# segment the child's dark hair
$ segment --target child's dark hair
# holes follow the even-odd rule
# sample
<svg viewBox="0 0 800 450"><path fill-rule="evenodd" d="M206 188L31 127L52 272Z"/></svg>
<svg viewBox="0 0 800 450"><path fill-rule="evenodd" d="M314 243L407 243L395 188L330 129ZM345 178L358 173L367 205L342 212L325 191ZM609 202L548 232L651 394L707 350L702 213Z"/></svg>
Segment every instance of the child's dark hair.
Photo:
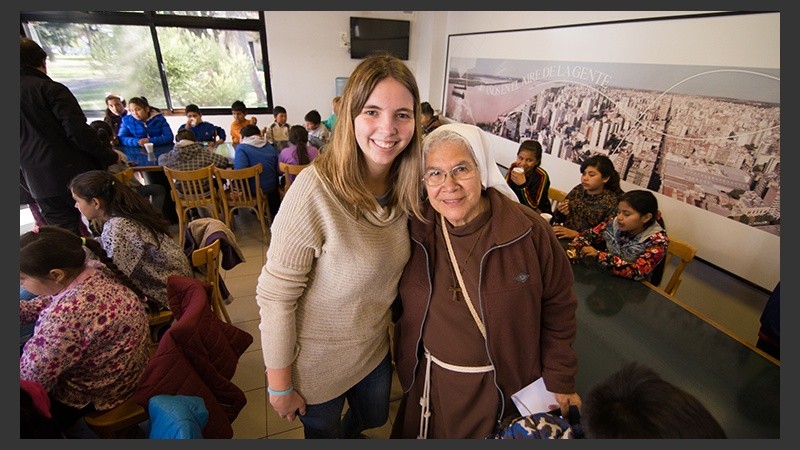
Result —
<svg viewBox="0 0 800 450"><path fill-rule="evenodd" d="M657 200L654 194L648 190L632 190L622 194L618 202L626 202L637 212L641 215L651 214L651 218L643 225L646 227L650 226L655 220L665 229L665 224L659 213L659 209Z"/></svg>
<svg viewBox="0 0 800 450"><path fill-rule="evenodd" d="M315 125L319 125L321 122L321 117L320 113L316 110L311 110L305 115L304 120L311 123Z"/></svg>
<svg viewBox="0 0 800 450"><path fill-rule="evenodd" d="M135 104L143 108L148 109L148 108L158 112L160 109L151 106L145 96L140 96L138 97L133 97L127 102L130 104Z"/></svg>
<svg viewBox="0 0 800 450"><path fill-rule="evenodd" d="M239 100L232 102L231 109L233 111L245 113L247 112L247 109L245 105L242 101Z"/></svg>
<svg viewBox="0 0 800 450"><path fill-rule="evenodd" d="M112 217L123 217L140 224L152 232L157 243L159 234L170 235L169 223L153 206L148 199L117 179L110 172L99 170L94 170L82 173L74 177L69 184L69 188L74 195L84 200L89 200L96 198L102 201L106 214Z"/></svg>
<svg viewBox="0 0 800 450"><path fill-rule="evenodd" d="M299 125L295 125L290 128L288 135L290 144L296 145L295 154L299 164L304 165L310 163L307 147L308 137L308 133L304 126Z"/></svg>
<svg viewBox="0 0 800 450"><path fill-rule="evenodd" d="M626 364L619 370L592 387L583 402L581 424L586 438L615 439L636 439L651 438L672 439L683 438L710 439L726 438L726 434L716 419L696 397L664 379L652 369L635 362L631 362Z"/></svg>
<svg viewBox="0 0 800 450"><path fill-rule="evenodd" d="M83 248L84 246L97 256L100 261L107 266L124 285L129 288L144 301L145 295L115 264L98 241L88 238L82 238L67 230L56 226L42 226L35 230L27 232L20 236L20 256L19 271L26 275L41 278L45 277L54 269L60 269L74 273L78 273L85 267L86 253Z"/></svg>
<svg viewBox="0 0 800 450"><path fill-rule="evenodd" d="M199 108L196 104L190 104L185 107L185 114L187 114L191 112L199 114L202 114Z"/></svg>
<svg viewBox="0 0 800 450"><path fill-rule="evenodd" d="M273 115L276 116L281 113L282 113L286 114L287 112L285 108L281 106L275 106L273 109Z"/></svg>
<svg viewBox="0 0 800 450"><path fill-rule="evenodd" d="M657 200L654 194L648 190L632 190L622 194L618 202L625 202L641 215L651 214L651 218L643 224L646 229L656 221L662 228L666 229L664 221L660 214ZM665 266L666 258L662 258L659 264L653 270L650 275L649 281L653 284L657 286L661 283Z"/></svg>
<svg viewBox="0 0 800 450"><path fill-rule="evenodd" d="M260 129L255 125L249 124L244 126L243 126L240 131L240 136L243 137L248 137L261 134Z"/></svg>
<svg viewBox="0 0 800 450"><path fill-rule="evenodd" d="M177 142L184 140L197 141L196 137L194 133L191 129L190 129L185 128L180 130L176 133L175 140Z"/></svg>
<svg viewBox="0 0 800 450"><path fill-rule="evenodd" d="M542 153L542 146L538 141L534 140L526 140L521 142L517 152L517 154L524 150L533 152L540 164L541 163Z"/></svg>
<svg viewBox="0 0 800 450"><path fill-rule="evenodd" d="M114 138L114 133L112 127L106 122L102 120L95 120L89 124L91 128L95 130L102 144L108 149L113 149L113 145L112 142Z"/></svg>
<svg viewBox="0 0 800 450"><path fill-rule="evenodd" d="M622 194L623 192L620 185L620 175L616 170L611 160L606 156L601 154L597 154L590 157L583 162L580 167L580 173L583 173L587 167L593 167L597 169L604 178L608 176L608 180L603 188L617 194Z"/></svg>

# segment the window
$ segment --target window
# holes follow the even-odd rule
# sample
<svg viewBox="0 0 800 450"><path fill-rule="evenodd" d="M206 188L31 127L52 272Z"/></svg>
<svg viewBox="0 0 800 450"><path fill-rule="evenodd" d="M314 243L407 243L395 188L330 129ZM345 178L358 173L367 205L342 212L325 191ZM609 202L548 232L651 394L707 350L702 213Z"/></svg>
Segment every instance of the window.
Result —
<svg viewBox="0 0 800 450"><path fill-rule="evenodd" d="M104 98L111 93L119 94L125 99L143 95L151 105L166 112L184 108L188 104L197 104L205 114L228 114L232 103L239 99L246 104L250 113L272 114L272 97L267 55L265 22L262 11L22 11L20 15L21 28L26 36L38 42L48 54L47 67L49 77L68 86L87 114L101 114L106 108Z"/></svg>

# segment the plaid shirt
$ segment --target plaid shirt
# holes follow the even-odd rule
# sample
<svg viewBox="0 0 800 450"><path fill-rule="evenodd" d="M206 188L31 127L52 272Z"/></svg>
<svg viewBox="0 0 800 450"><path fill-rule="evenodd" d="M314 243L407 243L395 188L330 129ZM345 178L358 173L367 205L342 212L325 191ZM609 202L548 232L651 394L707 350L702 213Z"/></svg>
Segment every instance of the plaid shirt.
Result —
<svg viewBox="0 0 800 450"><path fill-rule="evenodd" d="M159 165L175 170L193 170L205 167L212 164L220 168L228 168L231 164L227 157L214 153L206 147L202 146L197 142L182 140L175 144L174 148L169 152L161 155L158 160ZM203 186L204 190L208 190L207 182L203 182Z"/></svg>

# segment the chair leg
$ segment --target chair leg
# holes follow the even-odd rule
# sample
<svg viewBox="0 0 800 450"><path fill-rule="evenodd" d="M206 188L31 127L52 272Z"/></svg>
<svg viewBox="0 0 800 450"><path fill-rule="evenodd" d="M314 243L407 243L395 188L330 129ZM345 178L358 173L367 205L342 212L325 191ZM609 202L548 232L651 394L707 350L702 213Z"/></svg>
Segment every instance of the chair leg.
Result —
<svg viewBox="0 0 800 450"><path fill-rule="evenodd" d="M176 208L178 217L179 239L179 245L182 249L184 242L185 237L184 235L185 221L184 214L188 212L179 208Z"/></svg>
<svg viewBox="0 0 800 450"><path fill-rule="evenodd" d="M267 231L268 229L265 221L265 217L264 217L268 212L269 211L264 209L263 205L259 205L257 208L257 214L259 218L262 234L265 240L267 240Z"/></svg>

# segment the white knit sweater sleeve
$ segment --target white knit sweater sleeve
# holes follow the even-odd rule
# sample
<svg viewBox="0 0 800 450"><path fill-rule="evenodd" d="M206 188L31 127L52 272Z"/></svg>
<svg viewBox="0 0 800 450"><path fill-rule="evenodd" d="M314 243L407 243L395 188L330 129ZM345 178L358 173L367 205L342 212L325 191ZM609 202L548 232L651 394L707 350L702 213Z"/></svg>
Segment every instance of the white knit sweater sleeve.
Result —
<svg viewBox="0 0 800 450"><path fill-rule="evenodd" d="M316 176L312 178L298 176L282 202L280 213L276 216L271 228L271 239L267 254L267 262L262 269L256 289L256 300L260 308L262 344L266 367L271 368L281 368L289 366L295 358L296 331L295 314L298 300L305 290L315 257L319 254L323 239L319 225L319 209L311 207L312 201L308 196L319 196Z"/></svg>

